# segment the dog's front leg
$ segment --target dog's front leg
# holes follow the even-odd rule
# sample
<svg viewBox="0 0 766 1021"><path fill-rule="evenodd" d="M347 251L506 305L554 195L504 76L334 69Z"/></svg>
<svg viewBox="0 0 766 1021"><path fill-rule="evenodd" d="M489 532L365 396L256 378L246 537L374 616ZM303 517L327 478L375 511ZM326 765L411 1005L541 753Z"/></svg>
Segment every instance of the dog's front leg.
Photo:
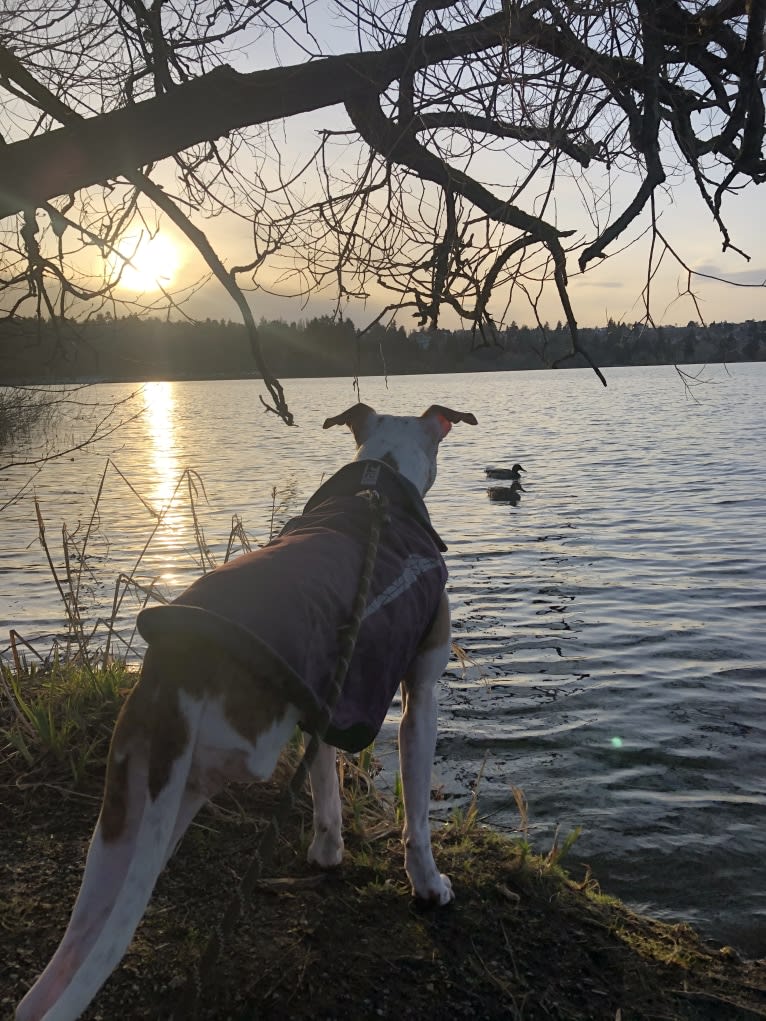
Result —
<svg viewBox="0 0 766 1021"><path fill-rule="evenodd" d="M344 847L342 836L342 813L336 759L336 748L321 741L310 769L310 778L313 801L313 821L314 829L313 838L308 851L308 861L323 868L335 867L341 864Z"/></svg>
<svg viewBox="0 0 766 1021"><path fill-rule="evenodd" d="M450 641L450 626L448 600L444 594L435 621L403 683L404 709L399 731L400 766L405 814L403 837L406 871L411 883L413 893L418 899L442 905L449 903L454 897L450 880L438 871L432 854L429 815L432 767L437 735L437 709L435 685L449 661Z"/></svg>

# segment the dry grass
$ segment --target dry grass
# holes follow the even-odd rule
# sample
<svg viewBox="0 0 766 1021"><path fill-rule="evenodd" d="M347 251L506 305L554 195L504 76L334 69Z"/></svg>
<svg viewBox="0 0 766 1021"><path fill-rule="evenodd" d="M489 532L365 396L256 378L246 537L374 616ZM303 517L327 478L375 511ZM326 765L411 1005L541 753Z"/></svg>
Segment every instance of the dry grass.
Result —
<svg viewBox="0 0 766 1021"><path fill-rule="evenodd" d="M33 429L47 422L52 412L52 405L45 393L38 388L27 388L20 386L0 387L0 449L29 434Z"/></svg>

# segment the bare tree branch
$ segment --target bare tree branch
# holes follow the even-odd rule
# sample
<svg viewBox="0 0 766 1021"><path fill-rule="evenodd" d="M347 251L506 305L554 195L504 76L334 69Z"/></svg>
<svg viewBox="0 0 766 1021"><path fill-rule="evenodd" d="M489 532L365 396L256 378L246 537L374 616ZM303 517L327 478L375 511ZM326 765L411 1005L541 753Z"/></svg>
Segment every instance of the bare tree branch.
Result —
<svg viewBox="0 0 766 1021"><path fill-rule="evenodd" d="M338 318L352 300L404 311L432 330L448 312L490 342L514 303L523 300L537 320L543 293L555 292L568 326L572 353L581 350L577 320L568 288L568 259L588 270L648 231L657 243L657 206L683 175L692 178L726 248L740 251L726 224L726 198L764 180L764 0L489 0L477 7L466 0L415 0L387 5L371 0L336 4L355 32L359 51L335 54L323 20L325 0L309 5L271 0L168 0L148 6L136 0L17 1L0 33L0 131L5 139L0 166L0 285L11 317L26 307L54 322L110 304L125 307L119 270L88 275L80 266L92 250L119 261L129 230L157 231L159 213L184 232L241 311L258 359L258 336L244 288L303 298L327 293ZM285 142L287 127L298 115L323 111L326 117L315 139L297 156ZM223 252L203 223L218 216L236 227L236 253ZM672 241L650 247L644 305L648 322L657 268ZM259 360L276 411L289 419L281 388ZM183 314L183 294L162 291L167 314ZM273 66L263 70L265 53L274 53Z"/></svg>

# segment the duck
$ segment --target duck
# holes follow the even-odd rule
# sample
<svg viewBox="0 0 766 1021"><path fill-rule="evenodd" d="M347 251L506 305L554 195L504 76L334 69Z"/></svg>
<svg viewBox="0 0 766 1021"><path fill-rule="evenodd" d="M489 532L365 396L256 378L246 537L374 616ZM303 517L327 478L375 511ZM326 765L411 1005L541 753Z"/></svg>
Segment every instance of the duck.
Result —
<svg viewBox="0 0 766 1021"><path fill-rule="evenodd" d="M521 493L526 492L519 481L515 479L510 486L495 486L487 488L487 493L490 501L497 502L506 502L515 505L521 500Z"/></svg>
<svg viewBox="0 0 766 1021"><path fill-rule="evenodd" d="M487 477L492 479L515 480L520 480L520 473L526 471L519 463L515 463L511 468L501 468L489 467L485 468L485 473Z"/></svg>

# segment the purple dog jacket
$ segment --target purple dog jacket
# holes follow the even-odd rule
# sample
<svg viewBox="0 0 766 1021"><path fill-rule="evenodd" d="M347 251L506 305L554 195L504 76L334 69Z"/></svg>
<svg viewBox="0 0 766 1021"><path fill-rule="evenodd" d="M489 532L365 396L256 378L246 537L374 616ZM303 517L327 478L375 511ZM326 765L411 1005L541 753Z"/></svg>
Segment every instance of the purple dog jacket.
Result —
<svg viewBox="0 0 766 1021"><path fill-rule="evenodd" d="M170 605L146 608L138 614L138 629L149 644L170 635L203 638L216 643L260 678L276 684L301 711L302 726L310 731L319 726L327 710L326 699L340 651L340 633L349 623L370 533L371 511L365 491L376 490L385 500L385 514L366 610L341 696L332 711L326 741L354 753L367 746L377 735L397 689L435 617L448 574L441 553L446 548L432 527L421 496L410 482L380 461L357 461L345 466L315 493L300 516L289 521L276 539L257 551L240 556L197 580Z"/></svg>

